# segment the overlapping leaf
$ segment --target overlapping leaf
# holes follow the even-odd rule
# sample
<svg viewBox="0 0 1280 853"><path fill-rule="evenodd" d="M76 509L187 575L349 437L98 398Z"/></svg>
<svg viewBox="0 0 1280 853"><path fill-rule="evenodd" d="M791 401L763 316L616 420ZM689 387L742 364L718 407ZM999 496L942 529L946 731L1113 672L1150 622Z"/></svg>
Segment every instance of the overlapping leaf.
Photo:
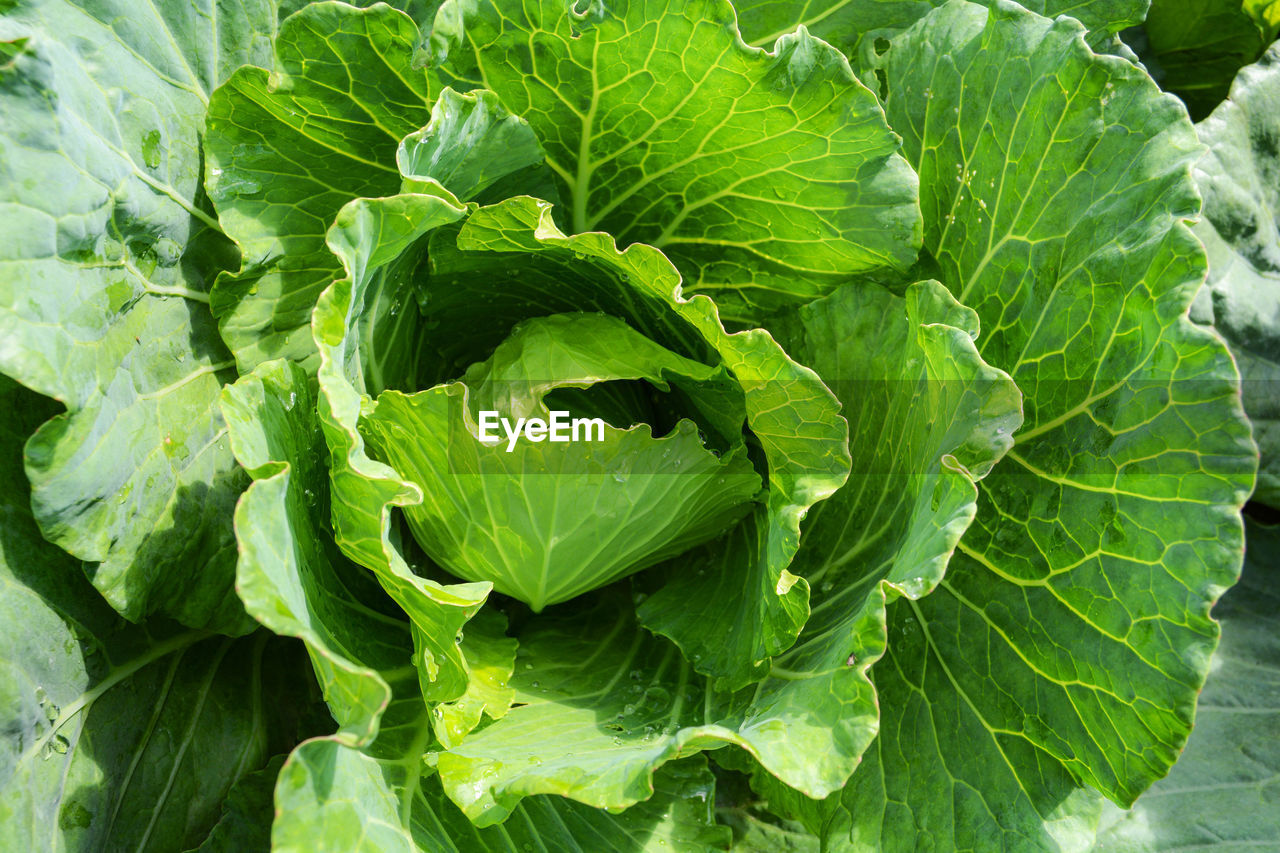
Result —
<svg viewBox="0 0 1280 853"><path fill-rule="evenodd" d="M622 807L643 797L653 767L685 751L727 743L742 747L785 783L818 797L842 787L876 730L876 702L866 672L884 648L885 597L922 595L934 585L975 509L974 479L992 466L1019 422L1017 393L1008 377L983 365L964 326L974 322L936 283L914 286L906 300L879 289L848 288L810 305L781 328L791 350L805 356L839 392L853 424L867 431L851 440L856 472L852 483L814 511L794 565L811 573L822 592L797 646L777 656L759 684L736 693L721 693L668 643L634 636L624 602L607 601L584 622L580 611L533 622L522 632L514 683L521 706L438 759L446 790L478 821L500 818L523 795L556 791L595 805ZM756 553L758 528L747 524L711 549L672 561L674 595L656 594L638 608L642 617L660 623L730 625L744 597L732 590L742 584L736 567ZM746 627L712 633L716 641L739 655L759 638L744 639L757 624L746 619Z"/></svg>
<svg viewBox="0 0 1280 853"><path fill-rule="evenodd" d="M759 47L769 47L780 37L802 25L843 51L859 71L876 67L886 47L882 41L898 35L942 2L937 0L744 0L734 0L745 41ZM1106 37L1143 21L1150 0L1028 0L1023 7L1046 16L1068 15L1082 22L1090 32L1090 43L1101 43Z"/></svg>
<svg viewBox="0 0 1280 853"><path fill-rule="evenodd" d="M714 823L714 781L703 759L696 757L669 765L657 779L653 797L618 815L553 796L531 797L520 804L505 825L478 829L441 793L438 777L429 774L405 787L402 770L392 759L377 760L327 739L302 744L283 771L278 794L283 811L273 833L273 850L328 853L412 851L427 853L520 853L536 850L594 853L599 850L628 852L675 850L699 853L729 849L729 830Z"/></svg>
<svg viewBox="0 0 1280 853"><path fill-rule="evenodd" d="M734 10L726 0L591 5L583 9L566 0L531 1L509 8L499 3L462 0L441 7L431 37L432 60L453 84L493 89L505 106L528 121L538 135L565 199L564 226L574 232L606 230L623 246L640 241L663 249L685 276L687 291L715 293L727 318L747 321L780 304L817 297L852 273L903 268L913 260L920 235L915 180L903 162L874 95L855 79L840 53L803 32L781 39L772 55L746 47L737 32Z"/></svg>
<svg viewBox="0 0 1280 853"><path fill-rule="evenodd" d="M807 612L808 585L785 571L798 544L800 515L841 486L847 473L846 429L830 392L811 371L790 359L765 331L758 330L726 335L714 304L704 296L681 297L679 275L662 253L641 244L620 252L611 238L603 234L564 235L552 221L549 205L528 199L515 199L474 212L457 235L444 229L431 237L432 277L424 284L423 309L428 324L467 332L432 339L444 364L467 360L460 353L489 351L525 316L568 310L592 310L621 317L648 337L676 351L726 367L745 395L747 424L766 456L770 486L766 504L754 516L759 546L744 552L736 570L741 583L737 605L654 624L653 628L677 641L699 670L725 680L726 687L738 687L759 677L771 656L792 644ZM716 580L706 576L684 592L700 601L716 594ZM752 630L733 631L735 624L746 622Z"/></svg>
<svg viewBox="0 0 1280 853"><path fill-rule="evenodd" d="M552 849L590 849L588 839L607 839L611 849L640 850L661 842L692 850L724 849L723 831L714 827L710 809L714 785L703 764L685 762L663 775L654 800L618 818L559 798L538 798L519 807L511 825L479 833L444 795L424 756L433 743L461 740L485 712L496 718L507 711L514 642L504 637L505 620L495 611L485 611L464 626L460 647L467 661L468 690L459 701L429 706L407 661L412 649L407 623L370 607L385 596L373 596L323 528L329 513L324 469L313 452L321 432L314 404L314 384L299 366L280 361L262 365L223 394L236 452L256 479L239 506L237 528L241 544L240 587L251 613L277 631L304 638L330 705L343 727L338 735L301 744L281 772L275 793L282 812L272 828L273 850L522 850L522 845L540 843Z"/></svg>
<svg viewBox="0 0 1280 853"><path fill-rule="evenodd" d="M1272 506L1280 506L1280 225L1280 151L1276 141L1280 136L1280 47L1273 47L1259 63L1243 70L1232 89L1230 99L1196 127L1200 138L1210 151L1197 165L1195 177L1204 198L1204 218L1194 229L1206 247L1209 263L1207 286L1212 321L1231 346L1242 374L1244 400L1262 456L1255 499Z"/></svg>
<svg viewBox="0 0 1280 853"><path fill-rule="evenodd" d="M321 354L318 411L328 451L332 507L330 517L334 539L346 557L374 571L379 583L410 619L421 691L431 701L454 700L466 691L467 679L463 655L456 642L464 623L477 612L491 588L490 583L442 584L414 572L391 537L391 508L421 502L422 491L391 468L370 458L358 428L364 383L360 335L353 331L363 322L366 309L383 301L405 303L406 269L396 262L404 252L431 231L460 217L464 211L448 192L436 186L436 195L415 194L353 202L342 211L330 232L329 243L349 274L322 293L314 316L313 333Z"/></svg>
<svg viewBox="0 0 1280 853"><path fill-rule="evenodd" d="M1274 807L1280 776L1280 529L1248 521L1246 561L1241 581L1215 606L1214 615L1222 621L1222 642L1214 656L1197 708L1196 727L1171 775L1156 783L1127 813L1110 806L1094 849L1100 853L1153 853L1170 850L1236 851L1266 849L1280 844L1280 815Z"/></svg>
<svg viewBox="0 0 1280 853"><path fill-rule="evenodd" d="M235 262L234 248L222 235L202 194L199 137L210 92L237 64L261 60L275 23L268 3L246 2L235 15L216 16L207 0L163 0L141 10L122 2L85 3L42 0L5 5L0 20L3 62L0 66L0 244L0 370L68 407L30 440L27 462L37 520L49 539L92 564L93 584L131 620L159 610L190 624L236 633L250 625L231 589L234 554L229 514L244 477L236 471L215 402L220 382L234 375L232 360L220 343L208 306L212 277Z"/></svg>
<svg viewBox="0 0 1280 853"><path fill-rule="evenodd" d="M224 229L243 251L243 265L239 275L222 277L213 293L213 305L222 335L243 372L272 357L315 360L309 325L310 314L321 291L342 274L341 266L325 244L325 235L340 208L354 198L390 195L401 188L395 153L402 138L428 123L435 85L430 74L414 67L413 56L419 35L411 18L382 4L363 10L338 2L310 3L283 23L275 41L273 69L242 67L215 92L209 104L205 151L208 163L207 187Z"/></svg>
<svg viewBox="0 0 1280 853"><path fill-rule="evenodd" d="M882 710L881 734L842 797L848 821L826 827L833 844L897 850L929 843L986 848L1057 849L1087 844L1097 808L1077 787L1083 781L1119 802L1128 802L1168 770L1189 730L1194 700L1217 636L1209 605L1238 571L1241 540L1238 510L1253 483L1254 451L1239 406L1236 373L1219 338L1188 323L1185 311L1205 269L1202 251L1183 223L1199 207L1188 169L1199 151L1185 114L1129 62L1090 53L1075 21L1049 21L1008 3L989 9L955 0L894 41L888 57L888 113L921 177L928 265L982 320L982 357L1011 374L1025 395L1026 422L1010 452L981 484L977 517L937 591L917 602L900 601L889 608L889 650L874 672Z"/></svg>
<svg viewBox="0 0 1280 853"><path fill-rule="evenodd" d="M492 582L496 590L524 601L536 611L612 582L714 538L750 512L761 483L741 440L742 420L736 426L739 439L723 457L705 448L693 420L684 419L666 436L649 424L615 426L601 421L596 435L587 417L587 434L575 443L566 409L561 438L545 430L538 442L506 436L499 430L483 441L476 419L486 409L512 421L539 416L545 427L554 424L543 398L553 389L618 380L686 384L695 395L700 383L732 386L725 370L681 357L632 330L620 318L577 312L527 320L487 360L472 367L461 382L440 385L412 395L387 390L360 422L373 453L423 490L424 501L403 510L416 539L442 566L461 578Z"/></svg>
<svg viewBox="0 0 1280 853"><path fill-rule="evenodd" d="M1203 118L1225 98L1236 74L1244 66L1255 62L1280 33L1280 2L1268 0L1153 0L1140 32L1131 37L1143 62L1163 89L1180 96L1194 120Z"/></svg>
<svg viewBox="0 0 1280 853"><path fill-rule="evenodd" d="M264 633L236 640L167 624L129 625L107 606L83 577L79 562L42 539L30 512L21 456L22 441L55 407L0 377L0 617L6 629L0 637L0 846L6 850L117 849L164 851L199 845L218 818L223 798L236 780L261 767L271 753L286 749L302 734L312 697L297 648Z"/></svg>
<svg viewBox="0 0 1280 853"><path fill-rule="evenodd" d="M265 364L223 391L222 406L236 457L254 479L236 510L236 529L240 555L237 571L237 590L251 615L277 634L297 637L305 642L326 701L340 729L340 735L355 744L365 744L376 735L380 717L392 696L384 672L413 674L409 626L362 569L349 563L340 553L329 530L330 509L328 475L319 449L323 444L316 412L316 390L300 366L282 360Z"/></svg>

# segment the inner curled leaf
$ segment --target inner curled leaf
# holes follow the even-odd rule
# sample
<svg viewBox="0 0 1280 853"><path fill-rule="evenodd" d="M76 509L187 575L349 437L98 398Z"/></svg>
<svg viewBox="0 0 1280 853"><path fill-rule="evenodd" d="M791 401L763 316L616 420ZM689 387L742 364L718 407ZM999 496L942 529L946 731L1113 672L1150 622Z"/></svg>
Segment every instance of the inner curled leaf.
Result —
<svg viewBox="0 0 1280 853"><path fill-rule="evenodd" d="M742 428L745 417L740 390L722 436L736 435L723 457L705 446L695 419L681 418L668 435L658 437L654 424L640 420L644 395L629 389L599 396L565 395L549 407L549 396L558 389L599 389L630 380L641 380L662 391L672 386L695 398L704 387L721 399L735 400L728 371L682 357L639 334L613 316L579 313L537 318L521 324L487 361L472 366L461 380L412 394L386 390L360 427L374 455L423 490L424 502L404 508L410 529L423 549L451 572L468 580L493 582L495 589L526 602L537 611L624 577L717 536L751 510L762 481L747 457Z"/></svg>

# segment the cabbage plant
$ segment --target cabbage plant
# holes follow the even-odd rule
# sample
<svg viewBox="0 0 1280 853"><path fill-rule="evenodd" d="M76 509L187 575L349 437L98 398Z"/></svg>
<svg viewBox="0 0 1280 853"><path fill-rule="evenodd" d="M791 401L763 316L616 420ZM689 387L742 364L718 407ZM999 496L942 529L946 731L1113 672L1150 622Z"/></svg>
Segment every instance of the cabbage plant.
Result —
<svg viewBox="0 0 1280 853"><path fill-rule="evenodd" d="M1108 801L1126 808L1171 768L1188 738L1219 630L1209 610L1241 571L1244 506L1259 463L1233 357L1218 333L1188 316L1207 271L1193 167L1205 150L1181 102L1163 93L1114 34L1143 19L1143 4L656 2L239 3L12 0L0 3L0 235L1 606L9 629L1 641L0 848L271 850L1087 850Z"/></svg>

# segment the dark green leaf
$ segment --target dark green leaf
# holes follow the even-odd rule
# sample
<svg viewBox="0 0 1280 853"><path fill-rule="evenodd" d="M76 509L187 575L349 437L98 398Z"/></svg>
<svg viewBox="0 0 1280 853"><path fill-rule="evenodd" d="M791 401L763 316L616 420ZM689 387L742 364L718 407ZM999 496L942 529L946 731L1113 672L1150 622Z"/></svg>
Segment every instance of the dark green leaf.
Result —
<svg viewBox="0 0 1280 853"><path fill-rule="evenodd" d="M1262 455L1255 500L1280 508L1280 227L1276 224L1280 213L1280 46L1272 48L1260 62L1243 70L1232 88L1230 99L1196 127L1201 141L1209 146L1209 154L1199 162L1194 176L1204 197L1204 218L1194 229L1208 252L1209 274L1204 296L1208 296L1212 322L1231 346L1242 375L1244 402Z"/></svg>

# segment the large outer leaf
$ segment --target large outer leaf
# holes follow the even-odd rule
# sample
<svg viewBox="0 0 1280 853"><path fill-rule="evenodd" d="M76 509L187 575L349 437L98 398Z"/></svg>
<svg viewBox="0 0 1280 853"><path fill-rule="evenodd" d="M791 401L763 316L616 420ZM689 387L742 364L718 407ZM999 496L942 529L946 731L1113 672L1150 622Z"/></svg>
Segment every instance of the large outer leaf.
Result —
<svg viewBox="0 0 1280 853"><path fill-rule="evenodd" d="M221 235L200 190L200 133L209 92L234 66L261 58L274 25L274 8L252 0L218 16L210 0L166 0L139 9L129 2L6 2L0 21L0 114L0 366L0 370L68 407L31 439L27 462L37 519L48 538L82 559L94 562L93 582L119 611L132 620L158 610L192 625L239 632L250 625L231 589L233 562L230 511L244 478L235 469L215 402L221 380L234 376L233 363L221 344L208 309L208 286L217 273L235 262L234 248Z"/></svg>
<svg viewBox="0 0 1280 853"><path fill-rule="evenodd" d="M1196 727L1183 754L1168 777L1156 783L1128 813L1109 807L1095 849L1100 853L1158 853L1172 850L1221 852L1280 848L1280 810L1275 809L1280 781L1280 529L1250 522L1247 526L1247 556L1241 582L1224 596L1213 612L1223 624L1223 636L1198 704Z"/></svg>
<svg viewBox="0 0 1280 853"><path fill-rule="evenodd" d="M436 17L430 46L443 76L466 85L487 87L536 130L566 200L565 220L572 231L606 230L623 246L640 241L662 248L686 277L686 290L714 292L727 317L746 321L783 302L816 298L851 273L904 267L913 261L920 234L915 179L902 160L875 96L855 79L840 53L803 32L780 40L773 55L748 48L738 36L733 9L727 0L593 4L581 11L571 0L528 0L517 7L488 0L460 0L445 4Z"/></svg>
<svg viewBox="0 0 1280 853"><path fill-rule="evenodd" d="M297 734L297 716L309 706L312 688L305 680L297 647L263 634L237 640L162 626L132 626L120 619L84 579L78 562L42 539L31 514L21 464L21 442L53 406L0 377L0 624L0 849L17 851L118 850L171 851L197 845L218 819L221 802L237 779L263 765L270 753L288 748Z"/></svg>
<svg viewBox="0 0 1280 853"><path fill-rule="evenodd" d="M321 291L342 274L341 266L325 244L326 232L340 208L354 197L391 195L401 187L395 156L401 138L428 123L434 84L429 73L414 69L412 59L419 35L411 18L382 4L366 10L335 2L312 3L285 21L275 42L274 72L252 66L239 69L210 100L205 152L208 159L207 188L225 230L242 249L244 266L237 276L220 278L212 297L221 332L243 371L274 357L315 360L309 326L311 311Z"/></svg>
<svg viewBox="0 0 1280 853"><path fill-rule="evenodd" d="M1224 99L1238 71L1244 66L1257 60L1280 32L1280 3L1274 0L1174 0L1153 0L1139 37L1134 39L1143 63L1150 69L1162 88L1180 96L1194 120L1204 117Z"/></svg>
<svg viewBox="0 0 1280 853"><path fill-rule="evenodd" d="M876 47L876 40L891 38L901 33L935 7L943 4L939 0L746 0L735 0L743 37L749 44L766 48L780 37L802 25L843 51L858 70L871 69L878 65L883 46ZM1026 0L1025 8L1050 17L1069 15L1081 21L1090 32L1091 43L1099 42L1107 36L1139 23L1144 19L1150 0Z"/></svg>
<svg viewBox="0 0 1280 853"><path fill-rule="evenodd" d="M1255 500L1280 508L1280 225L1280 85L1280 46L1275 47L1258 63L1242 71L1231 91L1231 98L1197 127L1201 141L1209 146L1209 154L1199 162L1194 176L1205 199L1204 218L1194 229L1206 247L1209 260L1208 288L1214 325L1230 343L1243 377L1244 400L1262 456Z"/></svg>
<svg viewBox="0 0 1280 853"><path fill-rule="evenodd" d="M978 514L938 590L917 602L901 600L889 608L889 650L874 672L882 710L882 732L842 797L852 821L827 830L854 848L909 849L927 843L983 849L1077 847L1088 842L1093 808L1077 788L1082 781L1125 804L1168 770L1190 728L1194 702L1218 633L1208 608L1238 570L1242 547L1239 508L1253 483L1254 452L1240 408L1235 370L1220 340L1186 320L1187 307L1204 271L1203 253L1183 222L1199 207L1188 169L1199 150L1184 112L1129 61L1091 54L1074 20L1049 21L1008 3L987 9L957 0L932 13L893 43L888 60L889 116L921 174L927 250L941 280L980 316L985 331L978 344L985 360L1010 372L1025 395L1026 422L1012 450L981 484Z"/></svg>

